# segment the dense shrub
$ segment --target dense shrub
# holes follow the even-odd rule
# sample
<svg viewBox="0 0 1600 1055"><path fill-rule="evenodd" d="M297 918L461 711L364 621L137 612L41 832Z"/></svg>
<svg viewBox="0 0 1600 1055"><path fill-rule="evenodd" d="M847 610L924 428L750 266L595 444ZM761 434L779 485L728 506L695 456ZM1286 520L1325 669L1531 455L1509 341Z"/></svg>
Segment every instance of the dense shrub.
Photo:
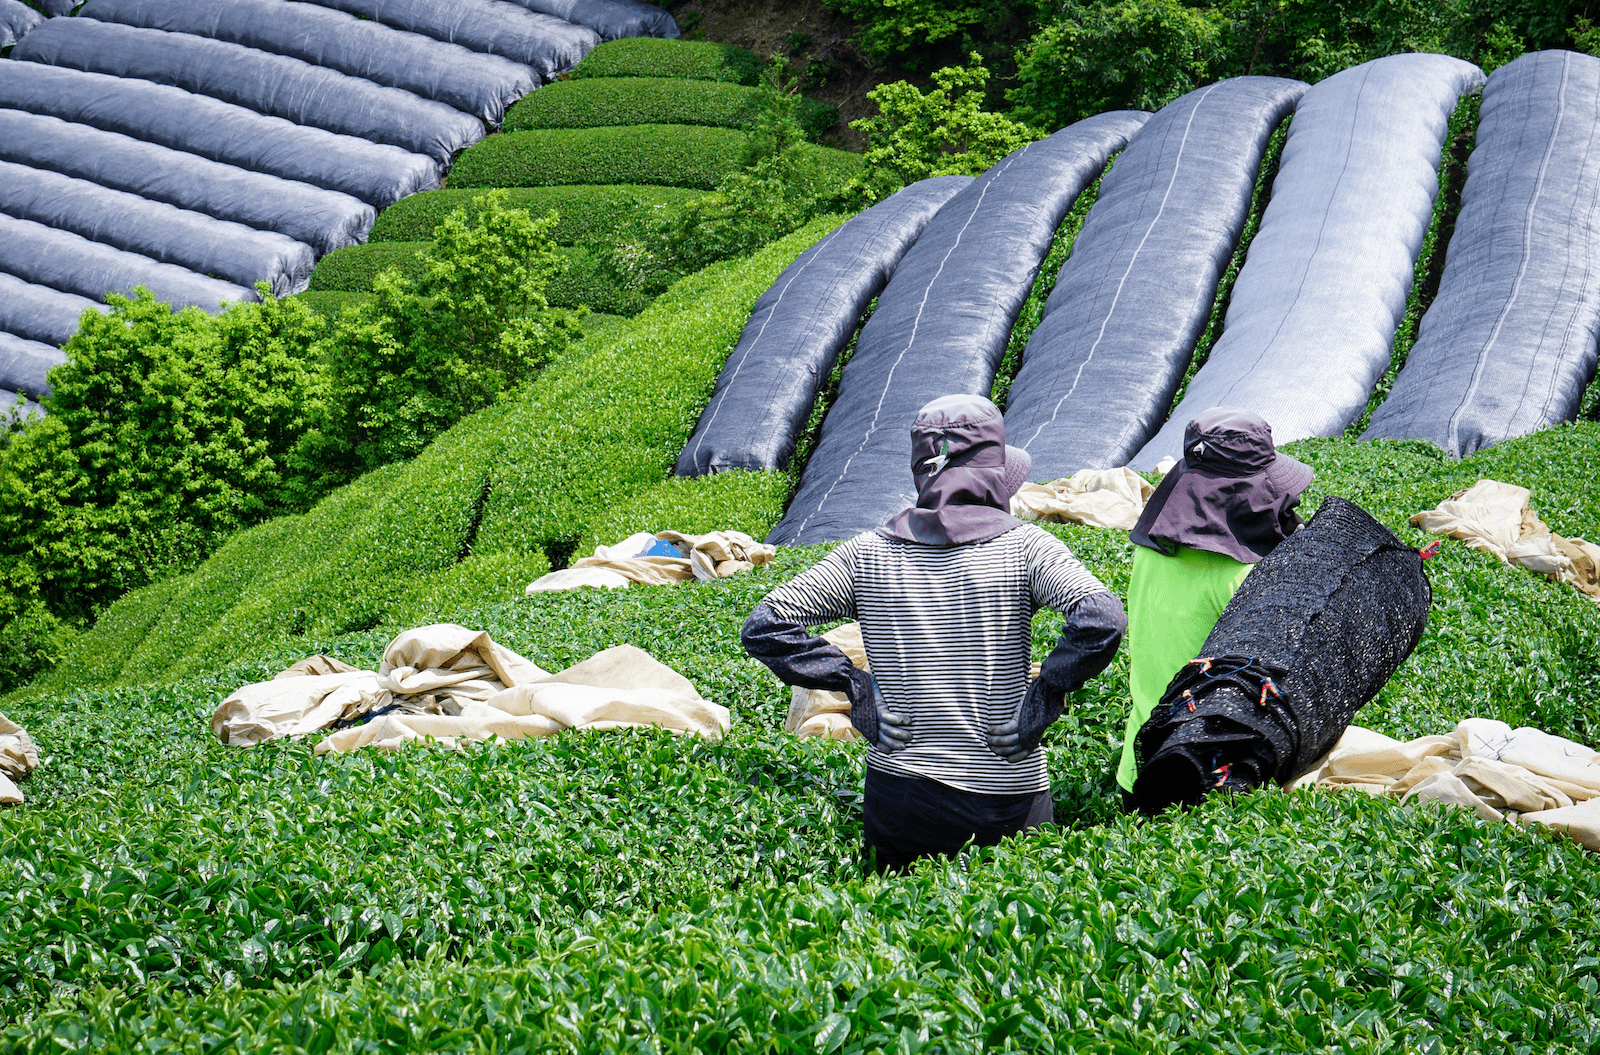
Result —
<svg viewBox="0 0 1600 1055"><path fill-rule="evenodd" d="M652 213L693 200L700 192L681 188L624 184L613 186L576 185L508 189L506 205L540 216L555 210L559 218L548 236L560 246L607 239ZM370 233L370 242L430 241L440 221L471 199L487 193L484 189L427 191L403 199L383 211Z"/></svg>
<svg viewBox="0 0 1600 1055"><path fill-rule="evenodd" d="M845 15L859 25L858 38L863 51L880 63L891 63L912 70L927 70L959 58L978 48L1002 64L1010 53L1008 42L1024 38L1034 20L1050 15L1054 5L1040 0L968 0L954 4L944 0L823 0L828 9Z"/></svg>
<svg viewBox="0 0 1600 1055"><path fill-rule="evenodd" d="M677 79L639 77L635 78L596 78L558 82L523 98L510 109L502 130L507 132L547 128L579 128L649 124L679 124L742 128L755 118L760 104L760 89L735 84ZM837 125L838 109L801 97L797 101L798 119L812 141Z"/></svg>
<svg viewBox="0 0 1600 1055"><path fill-rule="evenodd" d="M407 282L415 283L423 279L428 264L423 252L434 244L427 242L386 242L347 247L322 258L313 274L314 291L301 297L332 297L338 299L309 305L328 314L337 315L349 306L373 303L372 293L377 275L392 268ZM576 247L558 250L559 270L547 277L544 294L550 307L572 309L585 306L604 313L634 315L649 301L643 293L620 287L592 250Z"/></svg>
<svg viewBox="0 0 1600 1055"><path fill-rule="evenodd" d="M294 299L331 321L336 321L348 307L358 304L371 303L372 295L366 292L320 291L308 291L294 295Z"/></svg>
<svg viewBox="0 0 1600 1055"><path fill-rule="evenodd" d="M605 184L636 183L711 189L740 168L746 137L737 130L683 125L645 125L618 128L560 129L512 133L490 137L461 154L450 176L451 187L505 187L587 183ZM840 181L854 174L860 163L858 155L812 145L805 149Z"/></svg>
<svg viewBox="0 0 1600 1055"><path fill-rule="evenodd" d="M564 350L576 331L566 313L551 310L544 294L549 281L565 268L565 260L548 237L555 215L536 220L524 211L507 208L503 192L472 200L439 224L433 242L417 253L406 243L378 243L345 252L412 254L418 271L411 276L394 269L379 271L371 283L374 300L345 312L324 346L327 398L295 454L320 492L355 475L419 453L435 435L533 375L547 361Z"/></svg>
<svg viewBox="0 0 1600 1055"><path fill-rule="evenodd" d="M52 372L47 418L14 433L0 449L0 671L6 688L55 659L68 631L91 620L95 609L125 591L205 558L228 533L299 506L305 495L287 457L318 406L317 375L307 350L325 326L319 316L292 300L236 305L217 317L192 308L176 314L142 289L134 300L111 295L111 314L87 313L82 328L67 346L67 363Z"/></svg>
<svg viewBox="0 0 1600 1055"><path fill-rule="evenodd" d="M762 65L755 53L744 48L716 43L639 37L614 40L595 47L572 71L571 79L614 77L661 77L730 82L745 85L755 85L758 81Z"/></svg>

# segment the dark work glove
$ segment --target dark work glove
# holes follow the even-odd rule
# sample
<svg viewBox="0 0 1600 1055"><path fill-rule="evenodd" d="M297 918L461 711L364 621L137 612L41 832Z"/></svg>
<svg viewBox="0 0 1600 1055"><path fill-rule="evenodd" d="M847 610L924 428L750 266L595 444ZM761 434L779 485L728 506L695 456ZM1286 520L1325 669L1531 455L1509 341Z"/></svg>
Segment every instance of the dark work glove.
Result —
<svg viewBox="0 0 1600 1055"><path fill-rule="evenodd" d="M1041 677L1032 682L1020 704L1015 718L996 727L990 734L988 742L991 749L995 754L1009 761L1021 760L1038 748L1044 730L1062 714L1064 709L1064 691L1052 686Z"/></svg>
<svg viewBox="0 0 1600 1055"><path fill-rule="evenodd" d="M910 745L913 736L912 721L909 716L902 716L890 711L874 677L868 671L856 670L851 674L851 684L848 694L851 704L851 723L870 743L885 753L895 753Z"/></svg>

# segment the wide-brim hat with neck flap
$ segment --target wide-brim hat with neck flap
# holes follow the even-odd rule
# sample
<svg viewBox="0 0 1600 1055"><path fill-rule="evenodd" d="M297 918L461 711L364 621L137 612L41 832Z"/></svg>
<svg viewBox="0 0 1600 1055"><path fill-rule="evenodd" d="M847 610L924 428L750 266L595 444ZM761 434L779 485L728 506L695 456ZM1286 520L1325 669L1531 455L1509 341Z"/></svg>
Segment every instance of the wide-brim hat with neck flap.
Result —
<svg viewBox="0 0 1600 1055"><path fill-rule="evenodd" d="M1178 545L1223 554L1245 563L1256 563L1303 524L1295 508L1315 475L1311 467L1275 449L1270 425L1259 415L1244 409L1220 407L1205 411L1186 426L1183 457L1158 486L1131 534L1132 542L1171 555Z"/></svg>
<svg viewBox="0 0 1600 1055"><path fill-rule="evenodd" d="M989 399L973 395L952 395L933 400L920 410L911 428L912 452L911 468L918 491L917 505L898 514L878 531L886 536L929 545L949 546L989 540L1022 524L1008 512L1010 499L1028 478L1032 458L1022 449L1006 445L1003 414Z"/></svg>

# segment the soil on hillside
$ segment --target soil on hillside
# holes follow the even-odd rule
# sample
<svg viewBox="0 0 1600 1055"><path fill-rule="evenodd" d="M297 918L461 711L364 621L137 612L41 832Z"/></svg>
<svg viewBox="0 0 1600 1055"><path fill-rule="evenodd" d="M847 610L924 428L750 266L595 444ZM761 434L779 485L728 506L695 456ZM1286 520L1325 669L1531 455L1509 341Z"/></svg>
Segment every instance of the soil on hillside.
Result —
<svg viewBox="0 0 1600 1055"><path fill-rule="evenodd" d="M802 94L840 109L840 123L822 140L828 145L859 151L866 147L865 135L848 127L851 122L876 112L876 105L866 95L879 84L904 78L904 72L875 67L855 43L855 24L826 10L820 0L683 0L665 4L683 28L685 39L707 40L749 48L762 58L782 57L799 77Z"/></svg>

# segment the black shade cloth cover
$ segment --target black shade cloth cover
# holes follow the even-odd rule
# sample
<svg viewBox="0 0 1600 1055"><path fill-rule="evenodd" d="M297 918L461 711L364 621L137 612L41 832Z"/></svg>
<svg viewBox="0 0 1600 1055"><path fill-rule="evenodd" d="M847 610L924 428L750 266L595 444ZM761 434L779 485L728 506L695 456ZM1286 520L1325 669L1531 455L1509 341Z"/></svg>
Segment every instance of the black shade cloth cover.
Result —
<svg viewBox="0 0 1600 1055"><path fill-rule="evenodd" d="M281 55L185 33L166 33L78 17L48 21L17 46L11 58L168 84L301 124L392 145L427 156L447 168L454 154L484 137L483 121L450 106Z"/></svg>
<svg viewBox="0 0 1600 1055"><path fill-rule="evenodd" d="M1394 333L1403 317L1417 259L1431 220L1443 143L1458 97L1484 82L1482 72L1468 62L1437 54L1402 54L1381 58L1337 73L1308 89L1295 108L1269 204L1232 289L1223 332L1164 426L1132 459L1134 469L1153 469L1163 456L1178 457L1184 425L1207 407L1230 406L1254 411L1270 422L1279 444L1306 437L1338 435L1364 412L1371 391L1388 366Z"/></svg>
<svg viewBox="0 0 1600 1055"><path fill-rule="evenodd" d="M531 69L522 64L307 3L274 0L88 0L78 17L212 38L290 57L447 104L497 126L509 105L541 83Z"/></svg>
<svg viewBox="0 0 1600 1055"><path fill-rule="evenodd" d="M552 16L528 10L506 0L454 0L447 4L432 0L314 0L322 6L349 12L387 25L458 44L479 52L499 55L531 67L544 83L573 68L600 40L599 34L587 26L580 26Z"/></svg>
<svg viewBox="0 0 1600 1055"><path fill-rule="evenodd" d="M0 48L9 46L44 21L44 16L19 0L0 0Z"/></svg>
<svg viewBox="0 0 1600 1055"><path fill-rule="evenodd" d="M255 291L170 264L94 242L80 236L0 213L0 270L22 279L99 301L108 290L131 296L136 285L148 287L158 299L177 308L192 305L214 313L220 311L224 302L258 299Z"/></svg>
<svg viewBox="0 0 1600 1055"><path fill-rule="evenodd" d="M1270 136L1308 87L1299 81L1265 77L1240 77L1199 88L1163 108L1134 135L1105 178L1026 349L1006 407L1007 436L1033 456L1036 479L1064 478L1081 469L1123 466L1161 426L1208 319L1218 283L1233 253L1249 213L1255 182Z"/></svg>
<svg viewBox="0 0 1600 1055"><path fill-rule="evenodd" d="M93 309L110 310L88 298L28 282L0 271L0 330L25 339L56 346L62 345L77 332L83 311Z"/></svg>
<svg viewBox="0 0 1600 1055"><path fill-rule="evenodd" d="M672 15L659 6L638 0L512 0L520 6L593 29L606 41L626 37L649 36L674 39L680 35L679 27Z"/></svg>
<svg viewBox="0 0 1600 1055"><path fill-rule="evenodd" d="M1600 59L1564 50L1528 54L1495 71L1484 90L1476 141L1438 293L1421 323L1419 338L1363 437L1427 439L1457 457L1574 417L1595 369L1600 327L1600 127Z"/></svg>
<svg viewBox="0 0 1600 1055"><path fill-rule="evenodd" d="M234 167L113 133L15 110L0 109L0 160L51 171L260 230L275 231L312 246L319 253L363 241L376 213L373 208L347 195Z"/></svg>
<svg viewBox="0 0 1600 1055"><path fill-rule="evenodd" d="M282 234L256 229L53 172L0 161L0 212L75 233L101 243L252 288L257 282L269 282L274 296L283 297L305 289L316 259L310 246Z"/></svg>
<svg viewBox="0 0 1600 1055"><path fill-rule="evenodd" d="M24 339L8 332L0 331L0 389L38 399L43 398L50 391L45 374L65 361L65 354L47 344ZM0 394L0 412L8 411L11 400Z"/></svg>
<svg viewBox="0 0 1600 1055"><path fill-rule="evenodd" d="M439 187L439 169L432 159L392 146L300 125L167 85L26 62L0 63L0 106L86 125L199 156L219 163L337 191L380 209L407 195ZM368 208L363 233L375 214Z"/></svg>
<svg viewBox="0 0 1600 1055"><path fill-rule="evenodd" d="M36 6L40 8L49 16L54 17L68 15L82 0L37 0Z"/></svg>
<svg viewBox="0 0 1600 1055"><path fill-rule="evenodd" d="M819 443L788 513L766 538L769 543L801 545L845 538L877 526L917 500L910 465L910 426L921 406L950 393L988 395L1014 323L1063 217L1113 152L1123 147L1150 115L1119 110L1089 118L1013 152L945 203L903 258L858 337L856 351L843 371L839 397L826 416Z"/></svg>
<svg viewBox="0 0 1600 1055"><path fill-rule="evenodd" d="M758 300L750 318L718 378L714 394L676 465L675 474L689 476L734 469L769 471L787 467L818 394L866 308L886 285L900 260L938 209L973 179L965 176L944 176L916 182L843 224L802 254Z"/></svg>
<svg viewBox="0 0 1600 1055"><path fill-rule="evenodd" d="M1425 627L1431 594L1419 554L1352 502L1328 496L1311 522L1255 566L1219 619L1197 659L1178 673L1136 738L1139 773L1134 789L1139 808L1151 814L1177 803L1197 803L1213 789L1245 790L1298 777L1334 746L1360 708L1375 697L1417 645Z"/></svg>

